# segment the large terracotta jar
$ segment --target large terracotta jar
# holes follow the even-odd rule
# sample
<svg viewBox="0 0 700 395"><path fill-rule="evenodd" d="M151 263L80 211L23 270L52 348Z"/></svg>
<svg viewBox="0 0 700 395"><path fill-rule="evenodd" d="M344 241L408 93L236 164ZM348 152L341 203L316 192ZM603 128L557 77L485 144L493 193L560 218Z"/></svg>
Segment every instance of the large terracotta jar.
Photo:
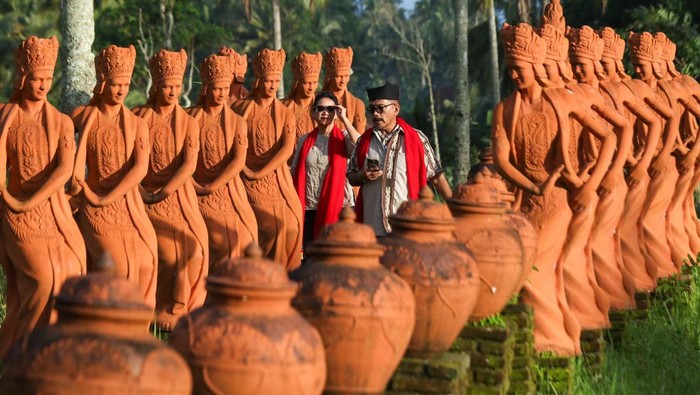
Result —
<svg viewBox="0 0 700 395"><path fill-rule="evenodd" d="M456 188L453 198L448 200L448 205L457 222L456 237L472 252L477 264L481 283L477 304L469 320L476 321L497 313L502 309L516 291L523 274L523 247L518 232L508 224L506 214L506 205L502 200L498 190L484 183L461 184Z"/></svg>
<svg viewBox="0 0 700 395"><path fill-rule="evenodd" d="M207 298L203 306L182 318L176 326L169 340L170 344L186 358L192 370L194 382L194 394L220 394L235 395L320 394L323 390L326 378L326 367L322 340L318 332L290 305L290 301L297 291L297 284L289 280L284 266L262 257L263 252L257 244L252 244L246 248L244 258L221 261L207 279Z"/></svg>
<svg viewBox="0 0 700 395"><path fill-rule="evenodd" d="M416 312L415 327L406 353L411 356L428 357L447 351L467 321L476 304L479 290L478 270L471 254L464 244L457 240L454 233L456 222L446 205L434 201L430 188L424 187L420 193L420 199L404 202L395 214L388 218L393 231L387 237L383 237L380 241L386 248L381 263L409 283L413 291L416 302Z"/></svg>
<svg viewBox="0 0 700 395"><path fill-rule="evenodd" d="M341 214L341 221L323 228L319 237L307 249L308 261L290 275L303 285L292 303L321 333L325 349L328 372L326 391L334 393L376 393L383 392L392 374L398 365L409 343L415 323L415 306L413 294L410 287L405 281L382 266L379 261L384 249L377 241L372 228L366 225L355 223L355 215L352 209L346 207Z"/></svg>
<svg viewBox="0 0 700 395"><path fill-rule="evenodd" d="M57 324L40 328L27 335L14 344L2 366L2 381L0 385L0 393L5 394L191 394L192 380L187 364L179 354L153 337L147 330L153 317L152 308L147 305L136 283L114 276L114 262L104 257L95 266L96 271L84 277L74 277L67 279L57 298L55 307L58 312Z"/></svg>
<svg viewBox="0 0 700 395"><path fill-rule="evenodd" d="M537 250L537 231L529 220L514 208L517 199L514 193L510 191L509 186L506 181L498 172L493 161L492 147L489 145L481 150L479 156L479 163L471 168L468 175L468 182L472 184L479 184L483 183L491 186L497 189L501 199L506 205L506 223L518 232L522 244L523 252L523 270L516 288L516 292L519 292L526 280L528 275L532 269Z"/></svg>

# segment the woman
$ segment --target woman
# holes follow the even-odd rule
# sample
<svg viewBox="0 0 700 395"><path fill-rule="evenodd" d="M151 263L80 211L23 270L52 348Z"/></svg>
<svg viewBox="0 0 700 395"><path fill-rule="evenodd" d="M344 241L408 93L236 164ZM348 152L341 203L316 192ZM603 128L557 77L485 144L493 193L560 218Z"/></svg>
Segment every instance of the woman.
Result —
<svg viewBox="0 0 700 395"><path fill-rule="evenodd" d="M347 109L338 104L338 99L330 92L321 92L315 97L312 109L312 115L318 126L311 133L301 136L297 145L297 150L292 165L292 171L295 188L305 209L303 238L302 243L304 247L314 240L324 225L337 222L341 208L354 205L354 195L346 177L347 160L354 149L356 142L360 135L347 117ZM337 115L347 130L342 131L333 124Z"/></svg>

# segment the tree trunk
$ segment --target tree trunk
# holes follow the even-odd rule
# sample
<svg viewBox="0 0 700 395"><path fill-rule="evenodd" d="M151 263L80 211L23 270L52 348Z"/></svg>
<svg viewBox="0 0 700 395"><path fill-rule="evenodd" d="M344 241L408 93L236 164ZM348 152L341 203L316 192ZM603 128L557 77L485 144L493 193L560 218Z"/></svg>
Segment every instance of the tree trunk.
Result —
<svg viewBox="0 0 700 395"><path fill-rule="evenodd" d="M280 8L280 0L272 0L273 26L274 49L277 50L282 49L281 21ZM280 79L280 86L278 91L277 96L281 99L285 97L284 86L284 79L283 73Z"/></svg>
<svg viewBox="0 0 700 395"><path fill-rule="evenodd" d="M531 2L533 0L518 0L518 10L520 21L521 22L530 24L530 20Z"/></svg>
<svg viewBox="0 0 700 395"><path fill-rule="evenodd" d="M454 177L452 184L456 185L466 180L470 165L470 114L469 91L468 62L468 2L461 0L453 0L455 11L455 61L456 77L455 106L456 158Z"/></svg>
<svg viewBox="0 0 700 395"><path fill-rule="evenodd" d="M425 69L425 73L427 80L428 84L429 100L429 108L431 120L431 124L433 135L434 144L435 152L438 162L441 162L440 146L439 141L439 136L437 126L437 117L436 113L434 95L432 79L430 73L429 64L426 71Z"/></svg>
<svg viewBox="0 0 700 395"><path fill-rule="evenodd" d="M94 64L94 56L90 50L95 37L93 0L61 0L61 32L63 37L61 47L61 59L63 72L62 81L62 89L59 109L65 113L70 113L78 106L87 104L91 97L92 90L95 85L96 79Z"/></svg>
<svg viewBox="0 0 700 395"><path fill-rule="evenodd" d="M489 18L489 31L490 53L491 75L491 90L494 107L500 100L500 74L498 54L497 28L495 14L495 0L489 0L488 16Z"/></svg>

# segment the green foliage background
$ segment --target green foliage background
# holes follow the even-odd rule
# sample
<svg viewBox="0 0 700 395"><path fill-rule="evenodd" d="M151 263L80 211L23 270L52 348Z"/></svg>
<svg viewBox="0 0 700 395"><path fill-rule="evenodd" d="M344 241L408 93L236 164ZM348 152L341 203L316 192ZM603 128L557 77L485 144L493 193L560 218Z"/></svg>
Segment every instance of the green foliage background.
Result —
<svg viewBox="0 0 700 395"><path fill-rule="evenodd" d="M360 97L364 97L364 88L390 80L402 84L403 115L425 132L430 130L427 85L416 66L382 56L383 52L411 54L387 25L384 15L391 14L401 24L418 28L435 62L431 70L436 99L438 128L443 161L449 170L455 158L453 125L454 77L461 71L454 68L454 23L453 1L469 1L470 13L469 75L471 85L472 143L474 152L488 143L490 127L490 111L494 104L488 81L492 72L488 57L489 41L486 8L493 1L496 9L497 24L520 22L517 0L418 0L412 13L401 9L399 0L347 0L317 1L313 9L308 8L308 1L281 0L282 38L288 62L301 51L324 52L332 46L352 46L355 54L350 90ZM611 26L626 38L628 30L665 31L678 47L677 60L679 69L695 77L700 75L700 38L699 32L700 2L685 0L561 0L570 26L590 25L595 28ZM243 0L165 0L172 8L174 24L171 49L194 47L195 64L224 44L248 54L250 60L260 48L272 46L272 12L270 0L252 0L250 20L245 15ZM137 67L127 105L134 106L145 102L148 77L146 60L139 45L139 10L145 37L151 37L155 50L163 47L164 40L159 0L95 0L96 39L93 48L94 53L110 44L124 46L133 44L138 50ZM0 3L0 101L6 101L11 90L13 77L13 52L19 42L31 34L42 36L60 35L60 0L5 0ZM530 0L530 22L537 25L545 0ZM503 97L512 90L502 60L498 72ZM60 64L49 100L55 104L60 96ZM190 99L195 102L199 89L199 76L195 71ZM287 93L291 82L291 71L288 66L284 75ZM248 85L252 80L252 67L249 63Z"/></svg>

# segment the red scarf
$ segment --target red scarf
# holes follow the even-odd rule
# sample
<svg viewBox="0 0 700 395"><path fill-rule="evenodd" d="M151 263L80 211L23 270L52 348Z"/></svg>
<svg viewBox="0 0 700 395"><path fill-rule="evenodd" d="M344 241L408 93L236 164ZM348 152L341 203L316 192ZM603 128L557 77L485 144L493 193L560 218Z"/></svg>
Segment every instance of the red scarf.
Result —
<svg viewBox="0 0 700 395"><path fill-rule="evenodd" d="M407 171L408 195L409 200L417 199L421 188L427 184L427 170L425 164L425 150L422 141L413 127L408 124L398 116L396 120L398 125L404 131L404 139ZM361 136L356 146L357 154L356 156L358 168L363 169L366 158L369 151L370 143L373 132L371 127ZM355 207L357 222L363 222L363 210L362 187L360 187L356 201Z"/></svg>
<svg viewBox="0 0 700 395"><path fill-rule="evenodd" d="M337 222L345 200L345 186L348 154L345 143L343 133L338 127L334 126L329 139L328 147L329 167L324 178L317 208L317 213L314 228L314 240L324 225ZM295 187L304 211L306 202L306 159L310 150L314 145L319 132L317 127L307 137L300 149L293 178Z"/></svg>

